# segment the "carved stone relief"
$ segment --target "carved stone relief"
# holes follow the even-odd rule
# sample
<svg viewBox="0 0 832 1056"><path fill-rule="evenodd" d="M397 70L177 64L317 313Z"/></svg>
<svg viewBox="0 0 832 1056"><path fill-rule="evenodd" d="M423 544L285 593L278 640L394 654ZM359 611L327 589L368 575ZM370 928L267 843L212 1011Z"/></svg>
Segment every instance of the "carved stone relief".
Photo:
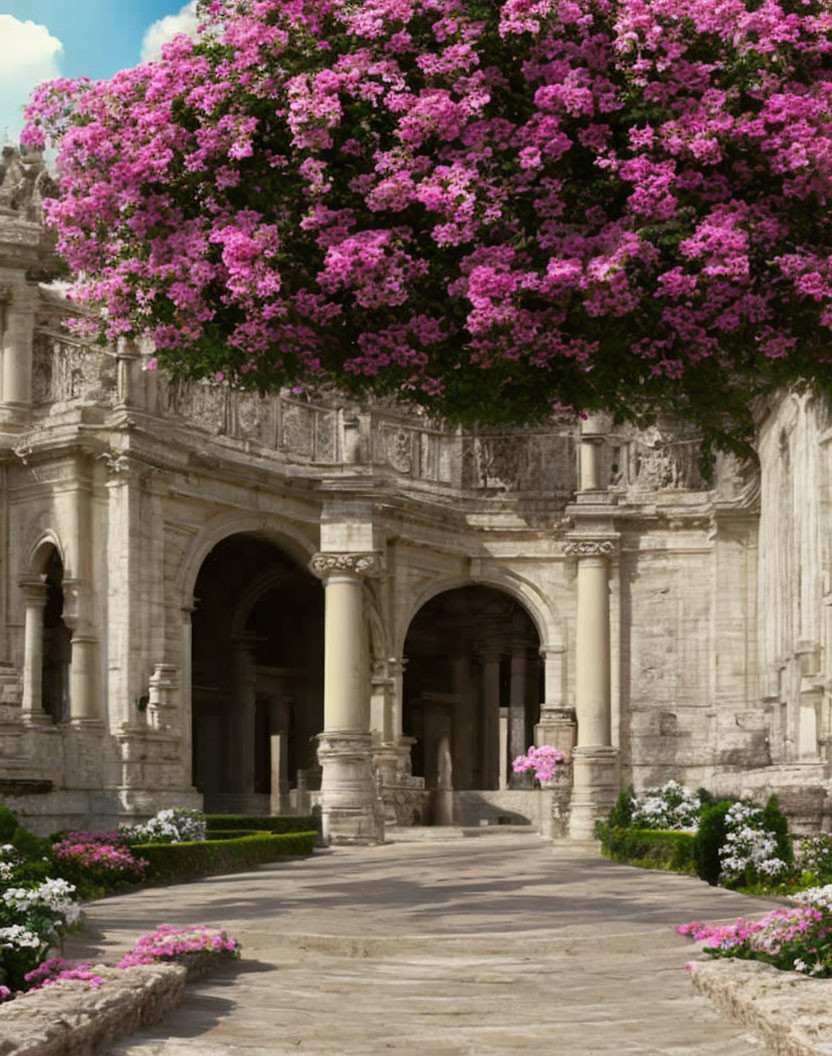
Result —
<svg viewBox="0 0 832 1056"><path fill-rule="evenodd" d="M282 445L290 452L311 458L313 454L314 430L314 413L311 408L283 401L282 406Z"/></svg>

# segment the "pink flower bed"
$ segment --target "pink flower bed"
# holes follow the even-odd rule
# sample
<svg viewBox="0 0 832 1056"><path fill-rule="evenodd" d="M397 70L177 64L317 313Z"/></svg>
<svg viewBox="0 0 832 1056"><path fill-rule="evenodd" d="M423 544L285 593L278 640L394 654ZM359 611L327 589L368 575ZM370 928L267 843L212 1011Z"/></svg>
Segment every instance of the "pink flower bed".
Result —
<svg viewBox="0 0 832 1056"><path fill-rule="evenodd" d="M122 875L126 878L137 879L150 864L143 858L135 858L121 842L117 833L70 833L69 835L52 847L57 857L90 870Z"/></svg>
<svg viewBox="0 0 832 1056"><path fill-rule="evenodd" d="M225 929L213 929L205 925L177 928L170 925L161 925L154 931L140 937L131 951L120 960L116 967L122 969L164 961L177 962L195 953L218 959L239 958L241 951L240 943L228 935ZM88 963L67 960L61 957L53 957L44 961L36 968L25 975L26 990L18 994L4 986L0 986L0 1003L63 981L83 981L93 988L99 988L105 982Z"/></svg>
<svg viewBox="0 0 832 1056"><path fill-rule="evenodd" d="M676 929L679 934L688 936L700 945L705 952L713 956L760 960L782 969L794 970L816 976L832 976L832 913L813 906L775 909L756 922L740 918L727 925L695 922L681 925Z"/></svg>

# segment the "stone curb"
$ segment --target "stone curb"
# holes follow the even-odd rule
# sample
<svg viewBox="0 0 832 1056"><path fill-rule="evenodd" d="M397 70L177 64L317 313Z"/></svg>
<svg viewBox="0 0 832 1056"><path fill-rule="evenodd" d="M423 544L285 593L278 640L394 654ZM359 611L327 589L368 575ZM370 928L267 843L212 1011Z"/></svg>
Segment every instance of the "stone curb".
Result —
<svg viewBox="0 0 832 1056"><path fill-rule="evenodd" d="M693 963L692 980L695 988L708 997L723 1011L750 1028L779 1056L832 1056L832 979L813 979L792 971L783 971L761 962L732 959L720 959Z"/></svg>
<svg viewBox="0 0 832 1056"><path fill-rule="evenodd" d="M188 969L180 964L161 963L121 969L100 965L93 969L104 981L100 987L92 988L84 981L63 981L0 1005L0 1056L93 1056L98 1046L115 1041L159 1019L183 1000Z"/></svg>

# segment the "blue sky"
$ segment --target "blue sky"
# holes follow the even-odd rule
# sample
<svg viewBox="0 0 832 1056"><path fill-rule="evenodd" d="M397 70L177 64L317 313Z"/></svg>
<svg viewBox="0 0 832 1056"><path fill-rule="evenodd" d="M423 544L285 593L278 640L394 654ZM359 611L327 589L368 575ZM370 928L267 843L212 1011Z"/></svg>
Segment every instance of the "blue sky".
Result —
<svg viewBox="0 0 832 1056"><path fill-rule="evenodd" d="M96 79L109 77L117 70L133 66L156 53L163 40L168 39L178 30L189 31L195 24L193 4L184 0L29 0L0 0L0 139L16 140L22 126L21 108L33 86L42 80L60 76L74 77L84 75Z"/></svg>

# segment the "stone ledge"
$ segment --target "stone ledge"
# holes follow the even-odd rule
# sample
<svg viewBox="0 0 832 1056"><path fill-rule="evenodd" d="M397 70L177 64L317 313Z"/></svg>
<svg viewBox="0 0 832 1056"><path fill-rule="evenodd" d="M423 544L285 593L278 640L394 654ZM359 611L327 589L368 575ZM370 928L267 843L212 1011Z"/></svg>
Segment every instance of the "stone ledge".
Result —
<svg viewBox="0 0 832 1056"><path fill-rule="evenodd" d="M779 1056L832 1056L832 979L813 979L794 972L782 971L762 962L731 959L720 959L693 963L692 980L695 987L733 1018L748 1026Z"/></svg>
<svg viewBox="0 0 832 1056"><path fill-rule="evenodd" d="M183 1000L188 969L180 964L162 963L122 969L98 965L93 969L104 981L100 987L92 988L84 981L63 981L0 1005L0 1056L93 1056L98 1047L117 1040L161 1018Z"/></svg>

